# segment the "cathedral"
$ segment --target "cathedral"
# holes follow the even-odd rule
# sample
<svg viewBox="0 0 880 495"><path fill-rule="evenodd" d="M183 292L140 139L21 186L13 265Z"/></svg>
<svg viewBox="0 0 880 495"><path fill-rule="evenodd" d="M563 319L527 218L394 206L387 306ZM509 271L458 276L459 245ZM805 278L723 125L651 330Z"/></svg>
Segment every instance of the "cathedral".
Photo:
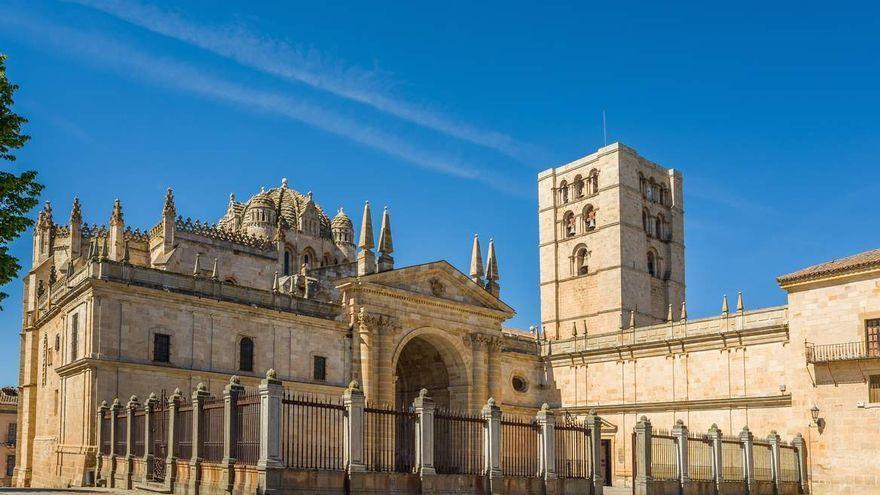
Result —
<svg viewBox="0 0 880 495"><path fill-rule="evenodd" d="M880 419L880 251L871 251L778 277L789 298L785 306L749 309L740 293L735 299L719 296L719 313L709 318L688 318L685 289L683 173L652 162L617 142L570 163L541 172L537 178L541 325L524 331L503 326L515 310L504 303L498 257L493 243L474 238L467 274L443 260L396 267L390 211L377 212L378 236L370 203L366 203L357 227L341 209L331 218L311 194L296 191L285 181L242 202L231 196L225 214L215 222L190 219L195 212L179 212L171 189L157 200L156 223L143 230L126 225L121 201L114 201L107 226L85 223L76 199L61 224L48 202L39 214L33 233L33 261L24 280L16 482L20 486L82 486L93 478L96 456L95 412L103 401L160 391L193 390L200 382L217 395L235 374L251 388L272 368L286 389L318 396L339 396L352 380L360 384L369 403L406 405L425 388L440 408L475 412L491 398L506 412L534 415L543 403L572 418L597 412L602 418L601 462L606 485L629 486L633 482L631 432L641 415L668 427L681 420L702 433L713 425L734 436L745 426L754 432L809 435L811 486L817 493L867 493L880 488L880 455L879 439L863 432Z"/></svg>

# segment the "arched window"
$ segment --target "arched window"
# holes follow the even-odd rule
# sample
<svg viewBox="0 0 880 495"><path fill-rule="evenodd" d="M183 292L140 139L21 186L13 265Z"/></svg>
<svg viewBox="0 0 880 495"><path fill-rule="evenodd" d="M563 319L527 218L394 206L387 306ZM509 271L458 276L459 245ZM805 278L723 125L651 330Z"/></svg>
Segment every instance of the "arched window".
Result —
<svg viewBox="0 0 880 495"><path fill-rule="evenodd" d="M590 194L594 194L598 193L598 170L594 169L590 171L588 178L589 182Z"/></svg>
<svg viewBox="0 0 880 495"><path fill-rule="evenodd" d="M239 370L248 372L253 371L253 360L254 344L252 339L248 337L241 338L239 345Z"/></svg>
<svg viewBox="0 0 880 495"><path fill-rule="evenodd" d="M575 195L576 198L580 198L584 196L584 182L580 175L575 177L574 185Z"/></svg>
<svg viewBox="0 0 880 495"><path fill-rule="evenodd" d="M660 239L664 239L664 234L663 230L664 222L662 215L658 215L655 219L655 229L654 229L656 237Z"/></svg>
<svg viewBox="0 0 880 495"><path fill-rule="evenodd" d="M647 195L647 200L651 202L655 202L655 196L656 186L652 179L648 182L646 191Z"/></svg>
<svg viewBox="0 0 880 495"><path fill-rule="evenodd" d="M569 211L564 214L563 219L563 228L565 237L572 237L576 235L576 220L573 212Z"/></svg>
<svg viewBox="0 0 880 495"><path fill-rule="evenodd" d="M647 195L647 183L645 178L643 174L639 173L638 175L639 179L639 186L640 192L644 199Z"/></svg>
<svg viewBox="0 0 880 495"><path fill-rule="evenodd" d="M668 190L665 186L661 186L660 189L660 196L659 200L660 204L665 206L670 204Z"/></svg>
<svg viewBox="0 0 880 495"><path fill-rule="evenodd" d="M283 275L287 276L291 274L291 254L289 250L284 250L283 267Z"/></svg>
<svg viewBox="0 0 880 495"><path fill-rule="evenodd" d="M585 231L590 231L596 229L596 212L592 205L588 205L584 207L582 215Z"/></svg>
<svg viewBox="0 0 880 495"><path fill-rule="evenodd" d="M560 199L562 203L567 203L569 199L568 196L568 185L566 181L562 181L559 186L560 195Z"/></svg>
<svg viewBox="0 0 880 495"><path fill-rule="evenodd" d="M647 212L647 210L643 209L642 216L643 228L646 233L649 233L648 222L649 216Z"/></svg>
<svg viewBox="0 0 880 495"><path fill-rule="evenodd" d="M588 258L589 254L586 247L581 247L576 251L575 258L575 274L579 276L588 274Z"/></svg>
<svg viewBox="0 0 880 495"><path fill-rule="evenodd" d="M653 251L648 251L647 256L647 270L650 275L656 277L657 271L657 262L656 257Z"/></svg>

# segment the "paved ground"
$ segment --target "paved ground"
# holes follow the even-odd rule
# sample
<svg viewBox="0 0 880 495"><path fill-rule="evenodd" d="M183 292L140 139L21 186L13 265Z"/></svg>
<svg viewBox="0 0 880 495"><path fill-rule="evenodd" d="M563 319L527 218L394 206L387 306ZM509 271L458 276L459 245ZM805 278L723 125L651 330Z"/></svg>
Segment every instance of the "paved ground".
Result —
<svg viewBox="0 0 880 495"><path fill-rule="evenodd" d="M0 487L0 494L43 495L112 495L124 493L123 491L99 488L84 488L62 489L25 488L16 488Z"/></svg>

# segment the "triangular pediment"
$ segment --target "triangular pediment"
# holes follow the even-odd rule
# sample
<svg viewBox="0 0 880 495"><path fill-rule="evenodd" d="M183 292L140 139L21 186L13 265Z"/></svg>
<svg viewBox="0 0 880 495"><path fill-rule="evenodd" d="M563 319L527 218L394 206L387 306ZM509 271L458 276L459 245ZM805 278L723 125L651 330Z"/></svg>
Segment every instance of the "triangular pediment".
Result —
<svg viewBox="0 0 880 495"><path fill-rule="evenodd" d="M394 290L407 292L421 297L448 301L502 312L510 315L514 315L514 310L502 301L492 295L446 261L438 261L419 265L406 267L359 277L361 283L376 287L386 287Z"/></svg>

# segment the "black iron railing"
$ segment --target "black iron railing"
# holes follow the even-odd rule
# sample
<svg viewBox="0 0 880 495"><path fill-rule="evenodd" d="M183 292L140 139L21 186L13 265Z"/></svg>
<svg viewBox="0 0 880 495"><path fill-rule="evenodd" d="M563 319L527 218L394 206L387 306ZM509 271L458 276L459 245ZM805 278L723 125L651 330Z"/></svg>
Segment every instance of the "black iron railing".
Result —
<svg viewBox="0 0 880 495"><path fill-rule="evenodd" d="M555 463L558 476L566 478L589 478L591 474L591 462L592 464L590 430L584 423L563 418L556 421L555 430Z"/></svg>
<svg viewBox="0 0 880 495"><path fill-rule="evenodd" d="M415 414L408 410L395 409L390 407L369 407L364 408L364 427L363 432L364 462L368 470L373 471L395 472L408 473L413 471L415 460Z"/></svg>
<svg viewBox="0 0 880 495"><path fill-rule="evenodd" d="M224 399L220 398L206 400L203 406L203 413L199 425L199 435L203 441L199 455L202 459L212 462L217 462L223 460L225 407Z"/></svg>
<svg viewBox="0 0 880 495"><path fill-rule="evenodd" d="M483 445L485 421L479 413L471 414L460 412L455 412L437 407L434 418L434 460L436 472L440 474L482 474L484 470L484 462Z"/></svg>
<svg viewBox="0 0 880 495"><path fill-rule="evenodd" d="M506 476L535 477L539 475L538 470L538 428L536 422L533 418L525 418L510 416L504 416L501 422L501 464L502 472Z"/></svg>
<svg viewBox="0 0 880 495"><path fill-rule="evenodd" d="M260 398L258 394L252 392L239 397L237 404L237 421L235 449L235 455L239 463L250 465L255 465L259 459L260 417Z"/></svg>
<svg viewBox="0 0 880 495"><path fill-rule="evenodd" d="M282 461L286 467L304 469L344 470L343 459L344 437L343 433L345 408L337 399L295 394L287 392L282 401L281 449Z"/></svg>

